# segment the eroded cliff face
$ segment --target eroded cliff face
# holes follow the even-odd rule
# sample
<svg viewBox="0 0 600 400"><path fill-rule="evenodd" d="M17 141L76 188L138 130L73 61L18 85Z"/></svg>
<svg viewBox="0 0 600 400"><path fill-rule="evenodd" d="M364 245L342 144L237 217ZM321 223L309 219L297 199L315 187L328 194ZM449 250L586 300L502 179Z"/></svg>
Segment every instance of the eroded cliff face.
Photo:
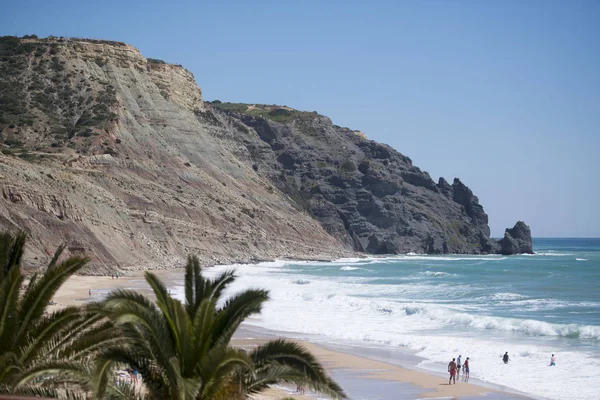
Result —
<svg viewBox="0 0 600 400"><path fill-rule="evenodd" d="M273 106L244 105L218 102L212 105L221 123L227 125L246 148L257 171L268 177L274 185L289 196L301 208L318 220L327 231L343 243L359 251L376 254L415 253L480 253L497 252L497 244L491 241L487 215L470 189L456 178L451 186L443 177L436 184L428 174L412 164L411 160L390 147L367 139L363 133L334 125L329 119L314 113L300 112Z"/></svg>
<svg viewBox="0 0 600 400"><path fill-rule="evenodd" d="M123 44L74 40L26 40L3 43L0 57L2 154L0 158L0 228L24 229L30 233L30 262L42 264L60 243L66 243L69 251L86 253L94 257L90 272L103 273L113 269L174 267L190 253L196 254L206 263L245 261L283 257L328 258L349 253L311 217L296 210L286 197L236 155L240 144L228 138L227 130L204 122L213 115L205 112L200 90L193 82L192 74L180 67L149 62L134 48Z"/></svg>
<svg viewBox="0 0 600 400"><path fill-rule="evenodd" d="M499 245L490 241L486 215L474 194L457 179L451 185L441 178L437 184L406 157L388 146L371 141L361 132L335 126L327 117L283 107L230 104L206 104L192 74L182 67L143 57L136 48L123 43L78 39L22 39L6 37L0 39L0 188L0 228L30 232L30 256L32 264L43 264L57 246L66 242L68 251L94 256L88 272L105 273L116 268L157 268L179 265L188 253L197 254L205 263L230 262L283 257L306 258L330 258L356 251L375 253L422 252L476 253L501 251Z"/></svg>

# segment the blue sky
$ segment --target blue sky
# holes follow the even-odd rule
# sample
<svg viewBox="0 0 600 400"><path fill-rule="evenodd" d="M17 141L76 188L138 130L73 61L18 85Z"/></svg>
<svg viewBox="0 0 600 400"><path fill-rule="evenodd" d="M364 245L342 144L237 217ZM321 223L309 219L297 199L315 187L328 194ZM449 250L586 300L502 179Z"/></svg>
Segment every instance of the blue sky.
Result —
<svg viewBox="0 0 600 400"><path fill-rule="evenodd" d="M414 163L434 177L459 178L475 191L489 216L492 235L499 236L518 220L526 220L535 236L600 237L600 1L523 0L481 1L424 0L418 1L198 1L194 2L132 1L4 1L0 7L0 35L76 36L124 41L138 47L145 56L181 64L194 73L206 99L286 105L327 115L337 124L364 131L370 138L389 144L412 158Z"/></svg>

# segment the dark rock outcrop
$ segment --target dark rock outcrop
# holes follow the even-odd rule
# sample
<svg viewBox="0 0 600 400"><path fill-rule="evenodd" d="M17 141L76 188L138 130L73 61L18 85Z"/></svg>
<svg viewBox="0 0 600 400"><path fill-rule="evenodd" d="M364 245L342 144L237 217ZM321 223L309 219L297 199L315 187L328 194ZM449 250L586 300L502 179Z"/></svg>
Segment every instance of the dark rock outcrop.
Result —
<svg viewBox="0 0 600 400"><path fill-rule="evenodd" d="M403 253L495 253L500 251L500 246L490 239L487 214L472 191L457 178L450 184L442 177L436 184L427 173L414 166L409 158L389 146L372 141L350 129L336 126L327 118L316 113L302 112L282 106L251 105L230 103L216 103L211 106L222 124L244 129L235 129L235 137L248 151L252 163L300 209L319 221L326 231L354 250L376 254ZM287 110L284 118L273 115L280 109Z"/></svg>
<svg viewBox="0 0 600 400"><path fill-rule="evenodd" d="M504 255L523 254L533 254L531 232L530 227L523 222L519 220L512 229L506 229L504 236L504 238L498 241L500 248L500 253Z"/></svg>

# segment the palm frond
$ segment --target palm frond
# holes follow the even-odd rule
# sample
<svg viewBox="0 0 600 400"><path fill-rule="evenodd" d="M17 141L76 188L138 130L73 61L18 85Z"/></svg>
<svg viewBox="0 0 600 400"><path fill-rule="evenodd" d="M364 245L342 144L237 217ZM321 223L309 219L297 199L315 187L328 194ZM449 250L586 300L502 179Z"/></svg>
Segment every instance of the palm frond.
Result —
<svg viewBox="0 0 600 400"><path fill-rule="evenodd" d="M79 270L88 262L88 258L80 257L72 257L46 271L42 277L37 280L35 286L29 291L25 295L21 303L19 314L20 326L16 337L26 337L25 333L31 329L33 323L42 316L48 303L54 296L56 292L65 281Z"/></svg>
<svg viewBox="0 0 600 400"><path fill-rule="evenodd" d="M86 357L94 356L106 346L123 341L122 332L119 328L115 327L112 322L104 321L93 326L81 332L67 345L63 344L62 353L65 356L76 360L80 360Z"/></svg>
<svg viewBox="0 0 600 400"><path fill-rule="evenodd" d="M7 351L0 354L0 384L10 382L10 377L19 372L19 369L17 365L18 359L17 354L14 352Z"/></svg>
<svg viewBox="0 0 600 400"><path fill-rule="evenodd" d="M70 328L72 323L81 320L81 312L79 308L72 306L54 312L40 319L28 334L29 342L23 346L21 353L20 361L26 363L33 358L42 352L48 342L59 339L55 336L60 336L60 334L66 334L66 329Z"/></svg>
<svg viewBox="0 0 600 400"><path fill-rule="evenodd" d="M213 343L212 342L212 334L214 326L215 310L215 300L208 299L204 299L198 308L194 317L192 324L194 343L194 349L190 354L195 365L206 356ZM188 364L193 361L188 360Z"/></svg>
<svg viewBox="0 0 600 400"><path fill-rule="evenodd" d="M222 345L228 343L236 330L243 321L251 316L261 312L263 303L269 299L268 291L260 289L250 289L238 294L227 300L222 308L217 311L217 316L215 319L212 342L216 345Z"/></svg>
<svg viewBox="0 0 600 400"><path fill-rule="evenodd" d="M105 312L118 324L125 333L126 338L137 343L144 343L147 345L152 357L156 357L157 361L162 364L168 363L170 359L175 353L175 347L173 337L162 312L147 298L141 294L133 291L119 289L109 293L104 303Z"/></svg>
<svg viewBox="0 0 600 400"><path fill-rule="evenodd" d="M210 296L218 300L221 296L223 292L230 284L234 282L237 277L234 270L225 271L215 278L209 281L209 286L211 291Z"/></svg>
<svg viewBox="0 0 600 400"><path fill-rule="evenodd" d="M143 390L141 386L137 386L128 381L119 379L115 383L108 385L105 394L102 398L108 400L149 400L150 398Z"/></svg>
<svg viewBox="0 0 600 400"><path fill-rule="evenodd" d="M163 316L167 323L171 334L174 340L174 344L177 352L183 355L188 347L191 339L191 323L184 307L178 300L174 299L169 295L166 287L154 273L146 272L145 274L146 280L154 292L157 299L157 304L162 312Z"/></svg>
<svg viewBox="0 0 600 400"><path fill-rule="evenodd" d="M23 231L13 236L9 232L0 233L0 274L3 279L9 272L13 268L19 266L23 253L24 246L26 241L26 235Z"/></svg>
<svg viewBox="0 0 600 400"><path fill-rule="evenodd" d="M256 348L249 354L257 370L268 370L271 365L280 366L285 366L294 370L299 374L303 375L306 383L316 391L332 396L333 395L340 398L347 398L342 388L330 378L325 370L312 353L301 345L294 342L278 339L266 343Z"/></svg>
<svg viewBox="0 0 600 400"><path fill-rule="evenodd" d="M93 392L98 399L105 398L105 394L110 383L110 376L115 372L113 367L115 362L109 358L101 358L99 357L96 362L94 374L92 376L92 384Z"/></svg>
<svg viewBox="0 0 600 400"><path fill-rule="evenodd" d="M14 388L16 389L22 386L26 386L34 381L38 378L43 377L45 378L67 373L79 374L88 372L85 364L71 361L69 360L52 360L42 361L38 363L34 363L23 370L19 371L18 376L14 381Z"/></svg>
<svg viewBox="0 0 600 400"><path fill-rule="evenodd" d="M197 398L201 400L209 400L222 390L223 387L228 384L235 375L234 372L240 369L244 370L252 375L253 367L251 360L245 352L241 350L226 346L219 346L211 350L198 366L198 374L201 379L201 389Z"/></svg>
<svg viewBox="0 0 600 400"><path fill-rule="evenodd" d="M272 364L267 368L263 368L256 370L254 375L240 374L235 379L243 384L241 386L245 394L254 394L266 389L271 385L279 383L285 383L306 384L307 382L304 374L289 366L276 364Z"/></svg>
<svg viewBox="0 0 600 400"><path fill-rule="evenodd" d="M19 321L17 313L19 306L19 290L23 281L23 277L19 268L13 268L8 272L0 283L0 354L14 349L15 341L16 337L14 335Z"/></svg>
<svg viewBox="0 0 600 400"><path fill-rule="evenodd" d="M199 261L197 257L189 254L185 270L185 301L186 309L191 320L197 307L196 299L197 297L197 292L196 288L199 286L204 286L204 282L201 273L201 269Z"/></svg>
<svg viewBox="0 0 600 400"><path fill-rule="evenodd" d="M37 281L38 275L38 274L36 271L31 277L27 286L25 293L27 293L32 290L35 285Z"/></svg>
<svg viewBox="0 0 600 400"><path fill-rule="evenodd" d="M8 234L0 234L0 391L5 393L39 395L69 399L84 398L78 394L91 390L90 379L90 371L87 366L101 342L108 339L108 335L100 336L107 328L99 322L104 318L102 314L86 312L82 307L68 307L50 314L45 314L48 303L63 283L86 263L86 258L72 257L60 263L57 262L64 248L60 246L44 273L35 274L25 287L20 264L25 243L26 234L22 233L15 236Z"/></svg>
<svg viewBox="0 0 600 400"><path fill-rule="evenodd" d="M56 264L60 256L63 252L66 247L67 246L63 244L58 247L49 263L47 267L47 269L49 269L53 268Z"/></svg>

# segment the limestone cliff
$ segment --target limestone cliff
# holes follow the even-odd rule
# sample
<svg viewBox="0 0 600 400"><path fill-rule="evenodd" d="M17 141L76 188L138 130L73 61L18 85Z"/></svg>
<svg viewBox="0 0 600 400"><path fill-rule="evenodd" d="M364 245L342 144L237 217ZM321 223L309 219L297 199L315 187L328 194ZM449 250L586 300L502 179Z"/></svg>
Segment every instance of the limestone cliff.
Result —
<svg viewBox="0 0 600 400"><path fill-rule="evenodd" d="M61 243L66 243L71 252L83 251L94 257L93 271L101 273L112 268L147 268L173 266L192 251L207 263L243 261L281 257L322 258L349 253L314 220L295 209L286 197L236 155L239 144L229 138L226 130L205 122L215 117L205 111L200 90L194 83L192 74L179 67L146 60L134 47L118 43L79 40L3 38L0 44L0 126L3 153L0 157L0 228L27 230L31 235L29 255L40 263Z"/></svg>
<svg viewBox="0 0 600 400"><path fill-rule="evenodd" d="M364 134L333 125L328 118L283 107L206 104L192 74L180 66L144 58L137 49L124 43L81 39L0 37L0 186L0 229L25 229L31 234L31 262L41 264L58 244L65 242L70 253L84 252L95 257L90 272L102 273L114 268L156 268L176 265L191 251L207 262L227 262L280 257L331 258L356 250L374 253L405 252L499 252L497 245L489 240L487 216L469 189L456 179L452 185L442 180L437 184L393 148L368 140Z"/></svg>

